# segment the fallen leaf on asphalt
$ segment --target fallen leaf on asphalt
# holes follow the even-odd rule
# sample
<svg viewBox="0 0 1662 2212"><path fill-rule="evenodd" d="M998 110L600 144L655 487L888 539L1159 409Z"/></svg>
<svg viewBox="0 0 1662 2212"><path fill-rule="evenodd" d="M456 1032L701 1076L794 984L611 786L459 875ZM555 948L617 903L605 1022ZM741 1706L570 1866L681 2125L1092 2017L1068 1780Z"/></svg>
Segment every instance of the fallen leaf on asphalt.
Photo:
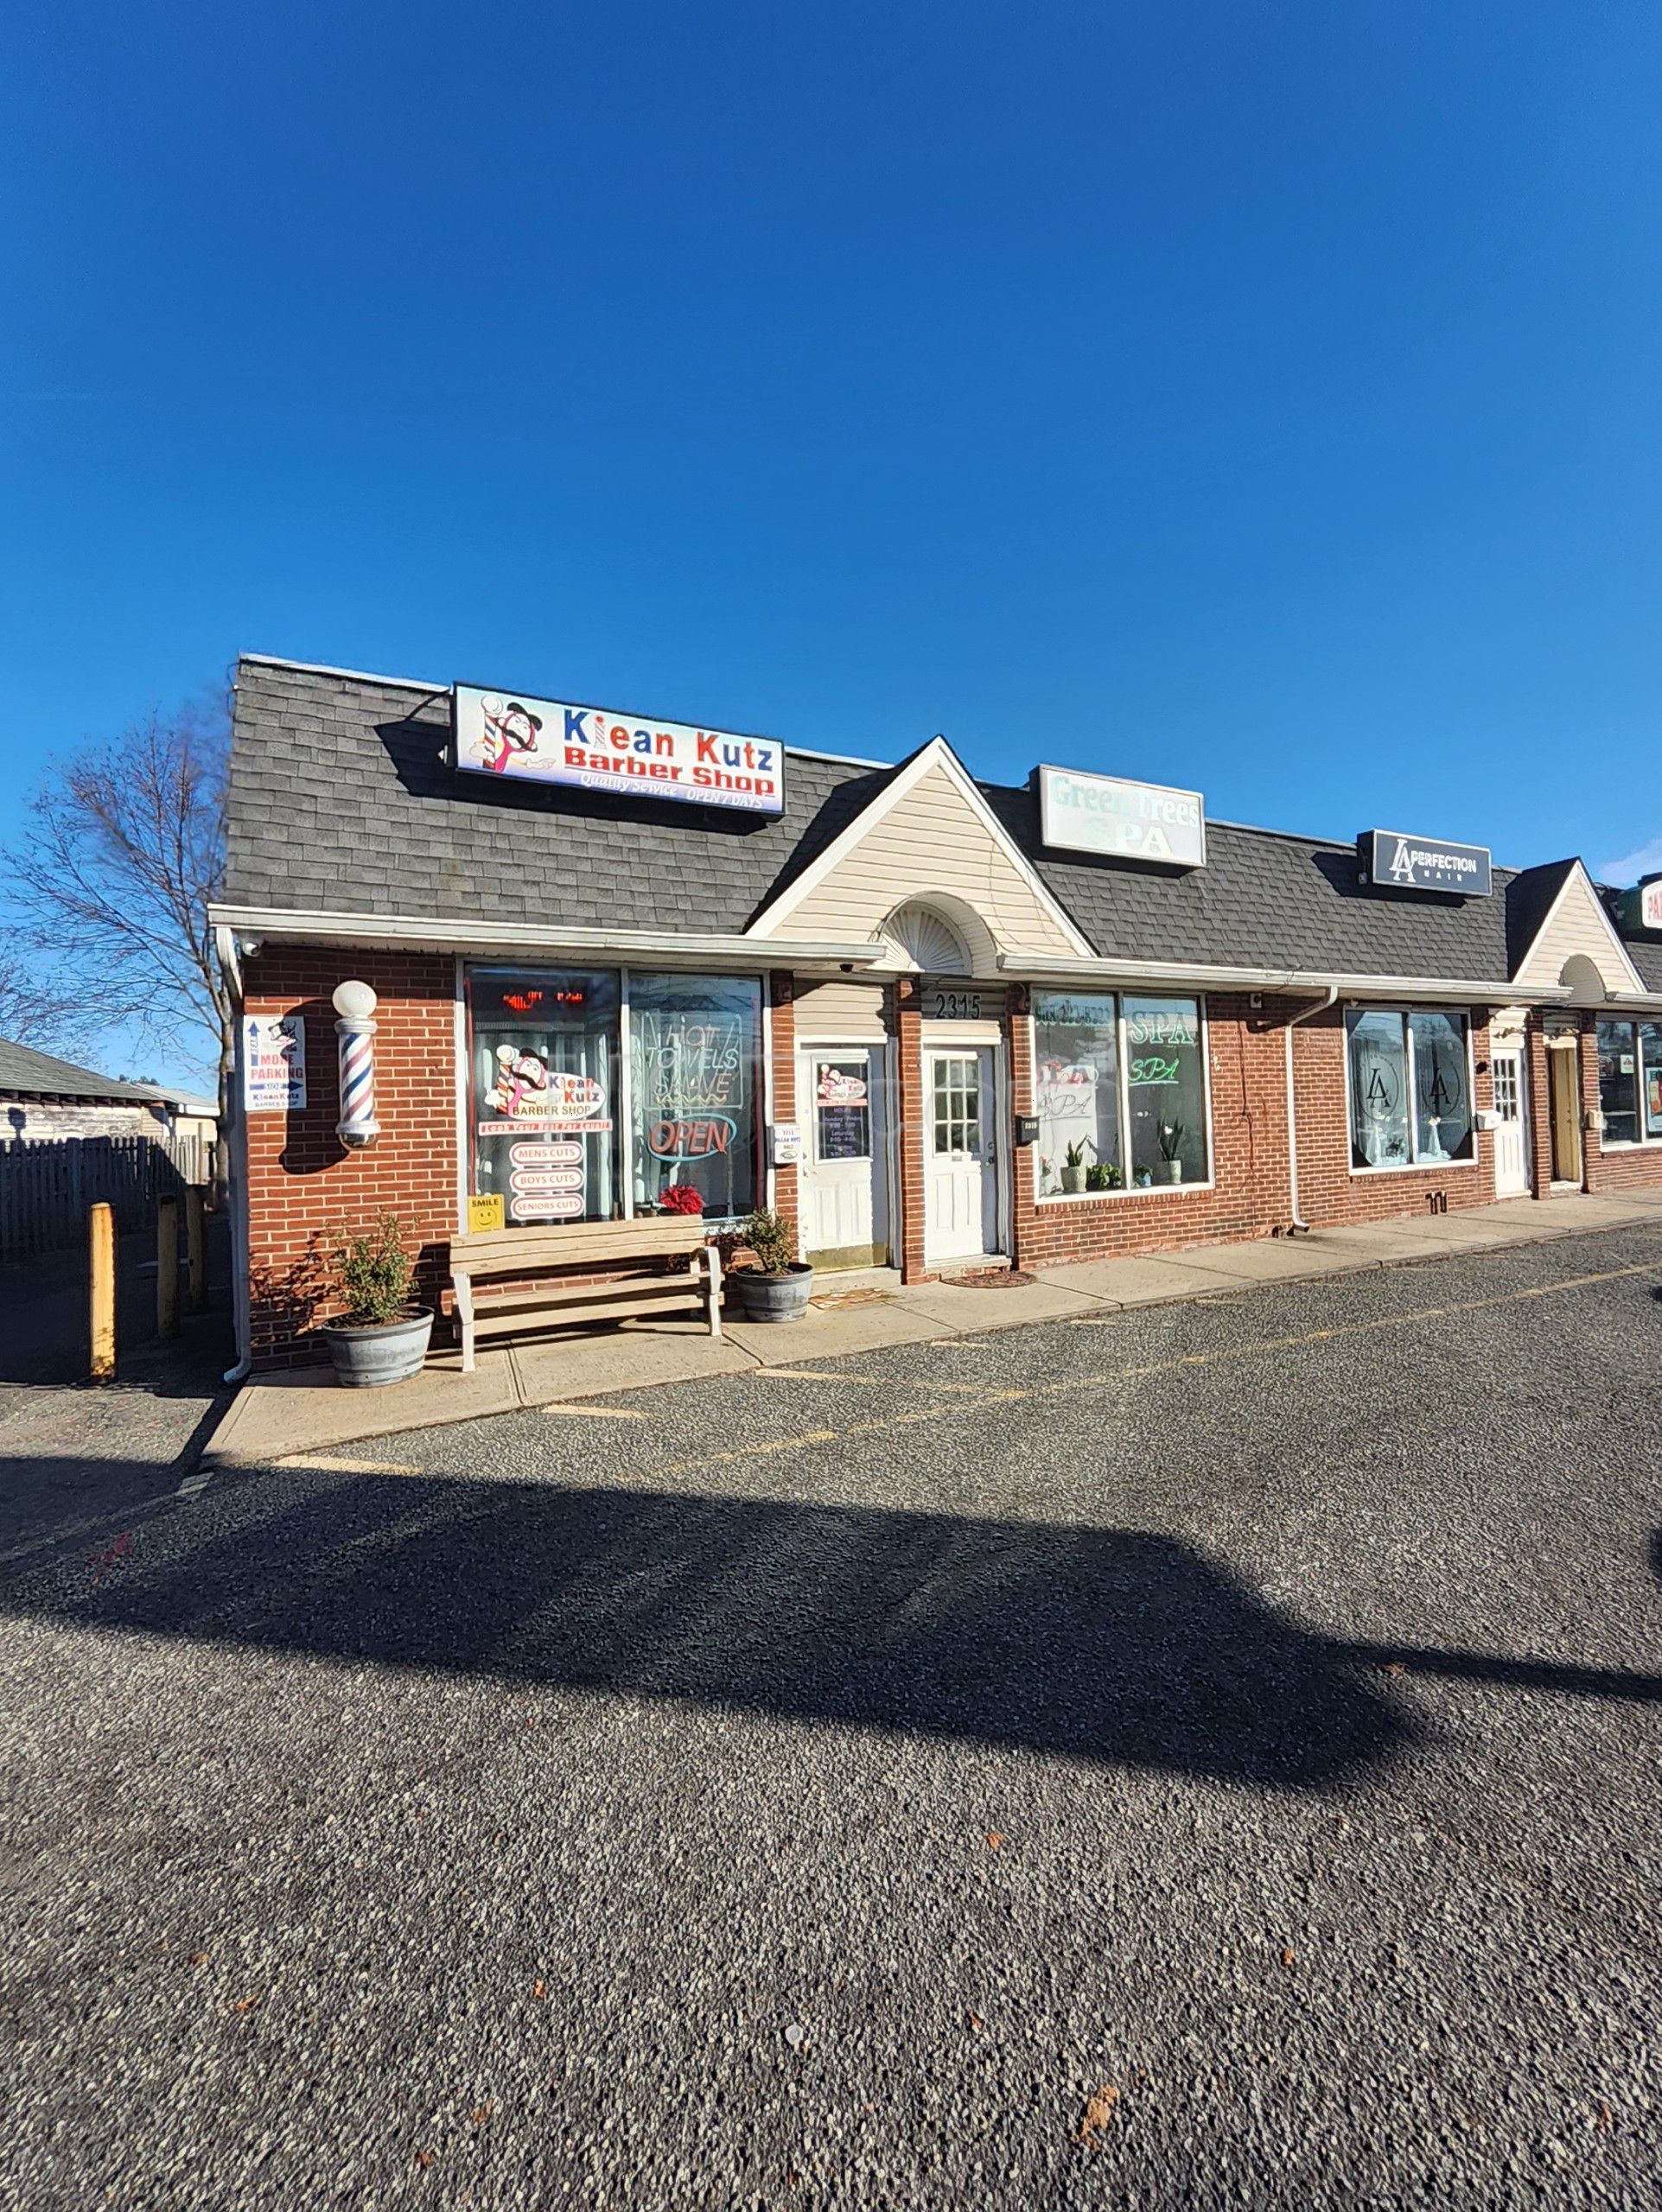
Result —
<svg viewBox="0 0 1662 2212"><path fill-rule="evenodd" d="M968 2024L972 2031L978 2034L984 2031L985 2024L982 2017L971 2011L968 2015Z"/></svg>
<svg viewBox="0 0 1662 2212"><path fill-rule="evenodd" d="M1393 1676L1400 1675L1406 1671L1404 1662L1392 1660L1384 1663L1380 1671L1387 1675Z"/></svg>
<svg viewBox="0 0 1662 2212"><path fill-rule="evenodd" d="M1120 2093L1116 2084L1105 2083L1086 2101L1079 2133L1081 2141L1090 2145L1109 2123Z"/></svg>
<svg viewBox="0 0 1662 2212"><path fill-rule="evenodd" d="M474 2108L470 2116L472 2124L477 2126L483 2125L492 2118L493 2107L488 2104L481 2104Z"/></svg>
<svg viewBox="0 0 1662 2212"><path fill-rule="evenodd" d="M209 1954L205 1951L196 1951L190 1955L189 1962L192 1966L198 1967L207 1964L209 1961Z"/></svg>
<svg viewBox="0 0 1662 2212"><path fill-rule="evenodd" d="M434 2164L436 2153L428 2150L422 2150L415 2152L415 2163L424 2169L430 2167Z"/></svg>
<svg viewBox="0 0 1662 2212"><path fill-rule="evenodd" d="M1289 1946L1284 1946L1281 1954L1281 1961L1284 1968L1289 1968L1296 1964L1296 1952Z"/></svg>
<svg viewBox="0 0 1662 2212"><path fill-rule="evenodd" d="M1600 2130L1608 2130L1612 2127L1614 2116L1610 2105L1605 2101L1601 2100L1595 2124Z"/></svg>
<svg viewBox="0 0 1662 2212"><path fill-rule="evenodd" d="M546 1988L544 1981L539 1979L533 1981L532 1993L533 1999L541 1999L546 1998Z"/></svg>
<svg viewBox="0 0 1662 2212"><path fill-rule="evenodd" d="M239 2000L235 2001L231 2008L234 2012L244 2013L258 2006L261 2001L261 1993L256 1993Z"/></svg>
<svg viewBox="0 0 1662 2212"><path fill-rule="evenodd" d="M1002 1832L988 1832L986 1835L986 1845L989 1849L995 1850L1000 1848L1004 1839Z"/></svg>

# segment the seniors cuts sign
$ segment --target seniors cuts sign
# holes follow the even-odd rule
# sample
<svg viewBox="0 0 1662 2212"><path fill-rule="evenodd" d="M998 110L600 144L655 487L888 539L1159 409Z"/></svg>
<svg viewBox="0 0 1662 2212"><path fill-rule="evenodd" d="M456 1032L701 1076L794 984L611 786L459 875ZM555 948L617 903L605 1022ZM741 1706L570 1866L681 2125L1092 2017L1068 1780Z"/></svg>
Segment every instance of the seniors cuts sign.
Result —
<svg viewBox="0 0 1662 2212"><path fill-rule="evenodd" d="M456 685L454 696L455 765L461 771L621 794L778 814L783 808L783 747L775 741L631 716L608 710Z"/></svg>
<svg viewBox="0 0 1662 2212"><path fill-rule="evenodd" d="M1492 884L1490 849L1375 830L1363 834L1360 842L1362 866L1376 887L1438 892L1468 897L1490 895Z"/></svg>
<svg viewBox="0 0 1662 2212"><path fill-rule="evenodd" d="M1038 771L1042 840L1047 846L1186 868L1203 867L1206 861L1204 803L1200 793L1041 766Z"/></svg>

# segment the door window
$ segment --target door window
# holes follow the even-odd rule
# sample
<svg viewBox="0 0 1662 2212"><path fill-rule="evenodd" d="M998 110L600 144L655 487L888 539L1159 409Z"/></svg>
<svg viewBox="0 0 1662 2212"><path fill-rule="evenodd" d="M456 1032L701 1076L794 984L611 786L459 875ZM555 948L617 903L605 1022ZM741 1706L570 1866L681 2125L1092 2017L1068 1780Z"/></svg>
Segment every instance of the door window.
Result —
<svg viewBox="0 0 1662 2212"><path fill-rule="evenodd" d="M1520 1117L1519 1069L1517 1059L1498 1055L1493 1062L1493 1096L1495 1111L1506 1122L1516 1122Z"/></svg>
<svg viewBox="0 0 1662 2212"><path fill-rule="evenodd" d="M969 1154L979 1156L982 1147L982 1100L978 1056L937 1053L933 1061L933 1149L936 1154Z"/></svg>
<svg viewBox="0 0 1662 2212"><path fill-rule="evenodd" d="M869 1160L871 1155L870 1104L869 1092L869 1063L865 1056L820 1059L814 1062L815 1158L821 1162Z"/></svg>

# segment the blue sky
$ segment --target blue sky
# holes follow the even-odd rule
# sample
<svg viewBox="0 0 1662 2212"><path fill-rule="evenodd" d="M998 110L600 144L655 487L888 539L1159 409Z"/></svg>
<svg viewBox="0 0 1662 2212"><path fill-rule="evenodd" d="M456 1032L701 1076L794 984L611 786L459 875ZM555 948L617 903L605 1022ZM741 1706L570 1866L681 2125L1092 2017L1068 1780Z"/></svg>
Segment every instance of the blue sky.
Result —
<svg viewBox="0 0 1662 2212"><path fill-rule="evenodd" d="M532 8L17 4L0 35L10 111L0 148L0 837L65 747L213 683L239 648L436 678L489 681L892 759L942 729L978 773L1018 780L1040 759L1202 788L1213 815L1344 837L1376 823L1484 842L1516 864L1579 851L1598 868L1662 849L1662 10L1506 5Z"/></svg>

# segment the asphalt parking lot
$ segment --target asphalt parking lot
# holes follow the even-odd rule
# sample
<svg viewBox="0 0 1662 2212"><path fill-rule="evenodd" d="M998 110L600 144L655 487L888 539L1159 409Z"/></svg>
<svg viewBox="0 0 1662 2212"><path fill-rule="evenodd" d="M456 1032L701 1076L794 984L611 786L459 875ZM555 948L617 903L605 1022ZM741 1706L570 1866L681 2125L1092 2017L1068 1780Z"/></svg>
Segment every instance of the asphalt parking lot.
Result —
<svg viewBox="0 0 1662 2212"><path fill-rule="evenodd" d="M134 1515L124 1549L105 1532L12 1564L3 1585L7 2012L13 2048L0 2187L6 2206L1653 2206L1661 2177L1662 1235L1633 1230L650 1391L384 1440L331 1465L260 1470Z"/></svg>

